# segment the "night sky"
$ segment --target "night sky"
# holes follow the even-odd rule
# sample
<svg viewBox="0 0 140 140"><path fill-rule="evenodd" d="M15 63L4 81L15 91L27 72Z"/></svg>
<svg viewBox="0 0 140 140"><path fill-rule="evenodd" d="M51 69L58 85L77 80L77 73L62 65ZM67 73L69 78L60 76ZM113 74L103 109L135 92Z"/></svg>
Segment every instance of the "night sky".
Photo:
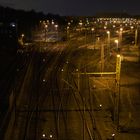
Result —
<svg viewBox="0 0 140 140"><path fill-rule="evenodd" d="M31 10L33 9L38 12L44 12L45 14L50 13L64 15L95 15L96 13L103 12L126 12L129 14L140 14L140 0L0 0L0 5L4 6L8 6L17 9Z"/></svg>

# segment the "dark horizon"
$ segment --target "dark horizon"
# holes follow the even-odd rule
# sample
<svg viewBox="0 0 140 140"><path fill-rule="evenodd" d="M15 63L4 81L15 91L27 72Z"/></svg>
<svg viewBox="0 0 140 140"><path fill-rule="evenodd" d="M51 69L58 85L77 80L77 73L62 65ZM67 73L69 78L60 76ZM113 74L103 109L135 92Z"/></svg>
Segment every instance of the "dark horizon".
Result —
<svg viewBox="0 0 140 140"><path fill-rule="evenodd" d="M0 7L6 9L4 10L9 9L17 11L23 11L28 13L29 12L41 13L42 14L45 16L45 15L49 15L50 14L55 16L56 15L61 16L65 16L63 17L68 16L78 17L79 16L80 17L81 16L85 17L83 16L88 17L93 17L91 16L96 17L133 17L138 16L139 18L140 14L140 13L138 14L127 13L126 11L119 12L103 11L98 12L92 15L77 15L73 14L69 15L62 15L58 13L50 13L52 12L45 13L42 11L37 11L34 9L28 10L22 9L18 9L7 6L4 6L0 5Z"/></svg>
<svg viewBox="0 0 140 140"><path fill-rule="evenodd" d="M104 1L100 0L86 0L88 1L81 0L73 1L75 0L68 1L60 0L62 1L50 0L46 1L42 0L41 1L33 0L35 1L29 0L20 1L22 0L12 0L14 1L6 0L1 0L0 5L4 6L5 7L9 7L20 10L19 9L27 11L35 10L37 12L42 12L45 14L51 13L56 14L58 14L62 16L93 16L100 12L103 13L103 12L108 13L123 13L123 12L127 13L131 15L139 15L140 13L139 4L140 6L140 1L136 0L131 1L127 2L119 0L115 1L107 0Z"/></svg>

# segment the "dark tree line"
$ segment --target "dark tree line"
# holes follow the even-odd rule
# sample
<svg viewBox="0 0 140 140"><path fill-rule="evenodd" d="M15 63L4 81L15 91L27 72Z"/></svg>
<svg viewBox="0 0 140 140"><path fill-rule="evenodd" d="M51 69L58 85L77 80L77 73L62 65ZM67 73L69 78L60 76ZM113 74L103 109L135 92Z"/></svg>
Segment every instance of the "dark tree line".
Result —
<svg viewBox="0 0 140 140"><path fill-rule="evenodd" d="M18 36L22 34L22 33L26 34L26 38L27 36L30 40L32 30L36 28L38 25L40 20L44 20L48 19L49 20L53 19L53 20L57 21L57 23L62 25L65 24L65 20L63 16L62 18L61 16L49 13L46 15L42 12L37 12L34 10L28 11L20 10L16 10L8 7L4 7L0 6L0 19L3 19L12 20L16 21L18 26L17 30L18 32Z"/></svg>

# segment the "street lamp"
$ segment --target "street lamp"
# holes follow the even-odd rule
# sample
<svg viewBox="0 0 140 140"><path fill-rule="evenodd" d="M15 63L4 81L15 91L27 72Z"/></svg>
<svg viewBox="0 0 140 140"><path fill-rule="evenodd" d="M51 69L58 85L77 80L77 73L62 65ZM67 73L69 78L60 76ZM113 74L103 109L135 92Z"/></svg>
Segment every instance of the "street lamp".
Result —
<svg viewBox="0 0 140 140"><path fill-rule="evenodd" d="M104 29L107 29L106 25L105 27L104 25Z"/></svg>
<svg viewBox="0 0 140 140"><path fill-rule="evenodd" d="M114 103L114 122L115 122L117 126L117 130L119 126L119 110L120 104L119 106L120 102L120 79L121 65L121 55L119 54L117 54L116 67L116 93Z"/></svg>
<svg viewBox="0 0 140 140"><path fill-rule="evenodd" d="M113 25L113 29L114 28L117 26Z"/></svg>
<svg viewBox="0 0 140 140"><path fill-rule="evenodd" d="M58 29L58 25L56 23L55 27L56 31Z"/></svg>
<svg viewBox="0 0 140 140"><path fill-rule="evenodd" d="M110 34L110 31L107 31L107 34Z"/></svg>
<svg viewBox="0 0 140 140"><path fill-rule="evenodd" d="M42 136L41 140L48 140L53 139L53 135L51 133L48 137L46 134L42 134Z"/></svg>
<svg viewBox="0 0 140 140"><path fill-rule="evenodd" d="M81 20L80 19L79 26L79 37L81 33L82 32L82 28L83 24Z"/></svg>
<svg viewBox="0 0 140 140"><path fill-rule="evenodd" d="M51 24L54 25L54 21L52 20Z"/></svg>
<svg viewBox="0 0 140 140"><path fill-rule="evenodd" d="M122 42L122 36L123 28L120 28L119 37L119 41L121 45Z"/></svg>
<svg viewBox="0 0 140 140"><path fill-rule="evenodd" d="M58 24L54 25L56 31L57 39L58 41L58 25L56 25Z"/></svg>
<svg viewBox="0 0 140 140"><path fill-rule="evenodd" d="M114 133L111 135L113 140L114 140L115 134Z"/></svg>
<svg viewBox="0 0 140 140"><path fill-rule="evenodd" d="M117 50L118 48L118 46L119 42L116 38L115 42L117 46Z"/></svg>
<svg viewBox="0 0 140 140"><path fill-rule="evenodd" d="M22 34L22 36L21 34L22 38L26 35Z"/></svg>
<svg viewBox="0 0 140 140"><path fill-rule="evenodd" d="M123 28L120 28L121 33L123 30Z"/></svg>
<svg viewBox="0 0 140 140"><path fill-rule="evenodd" d="M107 43L108 41L108 53L110 53L110 31L107 31L108 39Z"/></svg>
<svg viewBox="0 0 140 140"><path fill-rule="evenodd" d="M82 21L79 22L80 30L81 31L82 31L82 27L83 25Z"/></svg>
<svg viewBox="0 0 140 140"><path fill-rule="evenodd" d="M134 29L134 26L129 27L132 29Z"/></svg>
<svg viewBox="0 0 140 140"><path fill-rule="evenodd" d="M115 42L117 47L117 51L120 52L120 46L119 48L120 44L119 46L119 40L116 39Z"/></svg>
<svg viewBox="0 0 140 140"><path fill-rule="evenodd" d="M52 138L53 138L53 135L51 133L49 137Z"/></svg>
<svg viewBox="0 0 140 140"><path fill-rule="evenodd" d="M47 138L46 139L46 134L42 134L42 136L41 140L46 140Z"/></svg>
<svg viewBox="0 0 140 140"><path fill-rule="evenodd" d="M135 46L137 46L137 42L138 34L138 29L136 29L135 32Z"/></svg>
<svg viewBox="0 0 140 140"><path fill-rule="evenodd" d="M94 48L95 50L94 42L93 33L95 29L93 28L91 29L92 33L92 39Z"/></svg>
<svg viewBox="0 0 140 140"><path fill-rule="evenodd" d="M69 32L70 34L69 29L71 27L67 26L67 39L71 38L70 37L70 35Z"/></svg>
<svg viewBox="0 0 140 140"><path fill-rule="evenodd" d="M47 136L44 134L41 136L44 138Z"/></svg>
<svg viewBox="0 0 140 140"><path fill-rule="evenodd" d="M47 35L47 31L48 25L46 23L45 28L45 40L46 42Z"/></svg>
<svg viewBox="0 0 140 140"><path fill-rule="evenodd" d="M91 29L92 33L95 29L93 28Z"/></svg>
<svg viewBox="0 0 140 140"><path fill-rule="evenodd" d="M19 41L23 47L24 44L24 39L25 35L22 33L19 39Z"/></svg>
<svg viewBox="0 0 140 140"><path fill-rule="evenodd" d="M79 22L79 25L82 26L84 24L81 22Z"/></svg>

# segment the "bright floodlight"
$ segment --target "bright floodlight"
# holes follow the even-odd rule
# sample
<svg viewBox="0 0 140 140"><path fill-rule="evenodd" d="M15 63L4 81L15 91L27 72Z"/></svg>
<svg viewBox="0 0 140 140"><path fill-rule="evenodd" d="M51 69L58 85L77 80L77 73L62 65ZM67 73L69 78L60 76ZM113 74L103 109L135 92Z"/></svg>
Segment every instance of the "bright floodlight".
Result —
<svg viewBox="0 0 140 140"><path fill-rule="evenodd" d="M24 34L21 34L22 37L24 37Z"/></svg>
<svg viewBox="0 0 140 140"><path fill-rule="evenodd" d="M112 136L113 137L116 135L113 133Z"/></svg>
<svg viewBox="0 0 140 140"><path fill-rule="evenodd" d="M102 107L102 104L100 104L100 107Z"/></svg>
<svg viewBox="0 0 140 140"><path fill-rule="evenodd" d="M120 28L120 31L123 31L123 28Z"/></svg>
<svg viewBox="0 0 140 140"><path fill-rule="evenodd" d="M115 40L115 43L118 43L118 40Z"/></svg>
<svg viewBox="0 0 140 140"><path fill-rule="evenodd" d="M117 57L120 57L120 54L117 54Z"/></svg>
<svg viewBox="0 0 140 140"><path fill-rule="evenodd" d="M56 23L55 27L58 28L58 25Z"/></svg>
<svg viewBox="0 0 140 140"><path fill-rule="evenodd" d="M78 69L75 70L78 72Z"/></svg>
<svg viewBox="0 0 140 140"><path fill-rule="evenodd" d="M9 24L13 27L15 27L17 25L14 23Z"/></svg>
<svg viewBox="0 0 140 140"><path fill-rule="evenodd" d="M81 22L78 24L81 26L84 24Z"/></svg>
<svg viewBox="0 0 140 140"><path fill-rule="evenodd" d="M113 29L114 28L117 26L113 25Z"/></svg>
<svg viewBox="0 0 140 140"><path fill-rule="evenodd" d="M47 136L45 135L44 133L42 136L43 138Z"/></svg>
<svg viewBox="0 0 140 140"><path fill-rule="evenodd" d="M107 31L107 34L110 34L110 31Z"/></svg>

